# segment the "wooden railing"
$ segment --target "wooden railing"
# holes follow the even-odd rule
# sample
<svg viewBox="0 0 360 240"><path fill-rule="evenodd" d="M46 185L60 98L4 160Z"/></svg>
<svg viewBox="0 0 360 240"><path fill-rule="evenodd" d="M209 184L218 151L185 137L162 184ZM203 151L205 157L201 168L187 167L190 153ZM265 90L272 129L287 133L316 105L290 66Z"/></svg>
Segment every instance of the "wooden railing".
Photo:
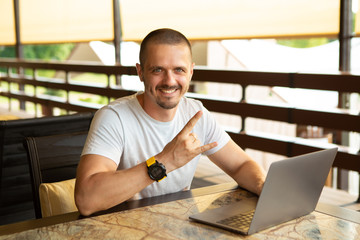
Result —
<svg viewBox="0 0 360 240"><path fill-rule="evenodd" d="M230 132L231 137L242 147L273 153L285 156L292 156L329 147L329 145L319 145L301 138L257 133L246 131L245 120L250 117L259 119L272 120L291 124L317 126L339 133L343 131L360 133L360 117L359 112L354 113L344 109L312 109L299 108L286 104L251 102L246 98L246 87L251 86L257 86L297 88L335 91L340 94L349 93L360 93L360 76L341 72L330 74L295 73L273 72L262 72L206 69L202 68L195 68L192 82L208 82L237 84L241 86L240 101L229 100L225 97L221 98L198 94L190 93L191 97L200 99L210 111L240 116L242 120L242 125L239 132ZM70 91L100 95L112 99L135 93L117 86L111 86L110 81L111 76L136 75L136 67L116 66L108 66L92 64L58 63L35 62L29 61L20 61L9 59L0 59L0 68L6 69L6 73L1 74L0 81L8 83L64 90L68 95ZM29 95L22 91L14 91L2 88L0 95L8 98L31 102L45 106L61 108L69 111L84 112L97 110L100 106L82 102L75 102L68 98L54 98L47 96ZM334 163L334 167L360 172L360 158L359 147L351 149L338 143L339 151ZM105 74L109 80L107 86L103 87L72 83L69 76L71 72L83 73L88 72ZM27 76L12 73L14 69L31 69L34 73L40 69L47 69L65 72L64 79L41 79L34 74Z"/></svg>

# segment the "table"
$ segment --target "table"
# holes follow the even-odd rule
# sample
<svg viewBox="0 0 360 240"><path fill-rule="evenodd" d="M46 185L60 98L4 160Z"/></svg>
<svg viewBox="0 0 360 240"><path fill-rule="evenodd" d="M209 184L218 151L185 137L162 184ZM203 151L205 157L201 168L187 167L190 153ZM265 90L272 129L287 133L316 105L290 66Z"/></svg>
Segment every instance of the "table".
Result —
<svg viewBox="0 0 360 240"><path fill-rule="evenodd" d="M356 239L360 234L360 213L358 212L326 204L318 204L316 211L308 215L262 231L253 235L246 236L209 226L189 220L189 215L202 211L209 208L214 208L247 198L255 197L254 195L240 188L234 183L228 183L151 198L126 202L106 211L100 212L90 217L81 217L78 212L40 219L0 226L0 239L237 239L241 238L256 239Z"/></svg>

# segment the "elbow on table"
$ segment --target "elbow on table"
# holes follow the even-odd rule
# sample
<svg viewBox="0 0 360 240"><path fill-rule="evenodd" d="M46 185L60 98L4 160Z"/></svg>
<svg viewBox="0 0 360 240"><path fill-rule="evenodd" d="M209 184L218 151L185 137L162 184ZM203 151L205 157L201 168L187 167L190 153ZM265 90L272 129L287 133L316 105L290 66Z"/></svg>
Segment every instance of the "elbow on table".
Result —
<svg viewBox="0 0 360 240"><path fill-rule="evenodd" d="M79 193L75 191L75 203L81 215L86 216L88 216L96 212L93 202L92 203L91 199L87 198L84 193Z"/></svg>

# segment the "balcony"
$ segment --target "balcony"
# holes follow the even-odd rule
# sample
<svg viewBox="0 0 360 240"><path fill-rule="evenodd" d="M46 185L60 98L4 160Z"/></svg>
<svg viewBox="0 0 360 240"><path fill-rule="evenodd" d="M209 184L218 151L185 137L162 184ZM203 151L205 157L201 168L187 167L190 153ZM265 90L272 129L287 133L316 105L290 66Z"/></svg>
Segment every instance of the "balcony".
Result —
<svg viewBox="0 0 360 240"><path fill-rule="evenodd" d="M195 68L192 84L187 96L201 100L206 108L212 112L237 143L248 152L254 151L261 154L255 155L256 160L266 169L270 161L293 156L338 145L339 151L333 165L334 169L327 183L330 187L348 190L347 171L360 172L360 157L359 146L355 147L345 146L343 134L354 134L358 136L360 132L360 117L359 112L353 112L344 108L316 108L316 104L311 107L298 107L288 103L268 101L254 100L249 97L249 89L255 87L264 87L270 91L275 87L280 87L286 89L295 89L329 91L336 93L340 96L351 93L360 93L360 75L340 72L330 74L320 73L240 71L234 70L219 70L204 68ZM84 63L63 63L32 61L20 61L12 59L0 59L0 68L7 70L0 75L1 89L0 96L8 101L8 108L10 112L20 110L19 106L31 107L35 117L51 114L68 114L76 112L94 112L104 104L114 99L136 93L134 89L125 88L121 83L128 81L136 81L136 71L135 67L112 65L103 65ZM96 83L92 84L74 81L73 76L83 73L101 74L105 80L100 84ZM275 131L269 132L263 129L257 130L252 127L254 121L260 121L260 125L268 125L269 129L284 124L295 130L295 134L289 134L285 131ZM86 102L78 99L78 95L85 95L89 98L101 97L107 101L102 104ZM52 70L58 72L53 79L36 76L39 70ZM206 86L214 86L226 89L220 94L213 94L208 91L200 90ZM61 96L54 96L38 92L40 88L50 89L62 92ZM322 134L317 136L317 140L309 139L308 129L321 129ZM31 75L20 74L15 72L27 73ZM226 91L231 88L232 94ZM270 154L270 158L263 153ZM212 175L206 171L205 175ZM356 195L360 194L357 188Z"/></svg>

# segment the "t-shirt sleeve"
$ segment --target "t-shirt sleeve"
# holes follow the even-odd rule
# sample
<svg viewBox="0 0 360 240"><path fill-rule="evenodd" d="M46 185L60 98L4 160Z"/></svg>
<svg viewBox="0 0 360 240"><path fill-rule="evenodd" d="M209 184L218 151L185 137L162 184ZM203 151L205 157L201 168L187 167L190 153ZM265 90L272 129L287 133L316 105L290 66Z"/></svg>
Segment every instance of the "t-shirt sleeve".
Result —
<svg viewBox="0 0 360 240"><path fill-rule="evenodd" d="M206 121L206 139L205 144L208 144L213 142L217 142L218 144L216 147L209 150L203 153L205 155L210 155L216 152L226 145L229 141L230 137L227 133L216 121L214 117L208 110L204 108L202 111L203 111L203 117L205 117Z"/></svg>
<svg viewBox="0 0 360 240"><path fill-rule="evenodd" d="M94 154L101 155L110 159L114 161L118 166L120 159L121 155L123 151L123 130L121 122L116 112L109 108L105 107L96 112L91 124L85 145L82 152L82 155L90 154Z"/></svg>

